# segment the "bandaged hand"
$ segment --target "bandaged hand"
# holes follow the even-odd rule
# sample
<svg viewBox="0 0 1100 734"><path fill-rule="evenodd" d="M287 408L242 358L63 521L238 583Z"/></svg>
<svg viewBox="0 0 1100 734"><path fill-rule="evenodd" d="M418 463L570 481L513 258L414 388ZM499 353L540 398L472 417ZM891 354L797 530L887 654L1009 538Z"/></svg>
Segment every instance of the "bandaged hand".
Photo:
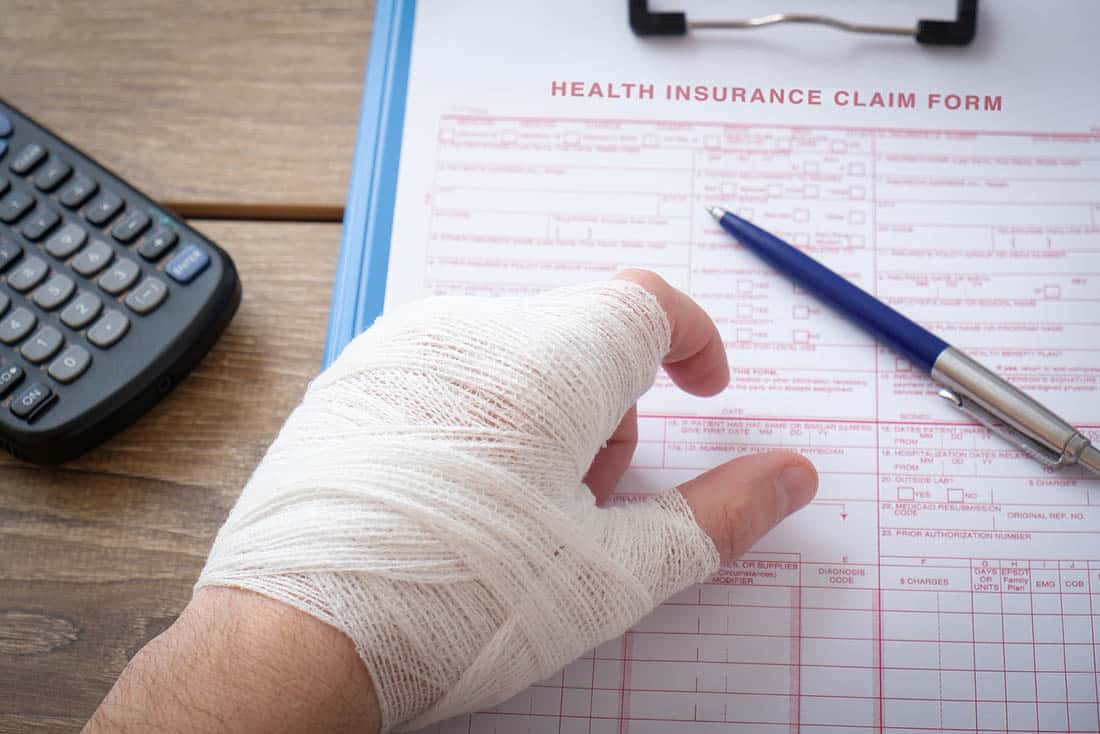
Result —
<svg viewBox="0 0 1100 734"><path fill-rule="evenodd" d="M714 574L721 561L739 556L786 515L811 501L817 477L808 461L786 451L743 457L644 501L608 505L609 496L629 463L637 437L635 402L652 385L661 364L678 387L697 395L718 394L729 382L725 351L715 326L698 305L651 273L630 270L615 280L516 298L435 298L397 308L352 342L333 365L314 380L252 477L219 534L196 587L236 587L290 605L343 632L354 645L381 705L382 729L414 729L461 713L495 705L630 627L667 597Z"/></svg>

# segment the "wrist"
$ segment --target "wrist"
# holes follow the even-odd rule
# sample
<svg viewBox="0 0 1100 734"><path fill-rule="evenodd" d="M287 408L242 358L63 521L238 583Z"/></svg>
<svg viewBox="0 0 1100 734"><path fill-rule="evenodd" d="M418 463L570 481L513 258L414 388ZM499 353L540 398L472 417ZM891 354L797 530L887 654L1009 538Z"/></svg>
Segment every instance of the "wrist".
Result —
<svg viewBox="0 0 1100 734"><path fill-rule="evenodd" d="M136 654L87 727L86 732L111 731L266 732L281 731L376 732L380 726L380 715L371 680L349 639L339 631L287 605L250 592L224 587L207 587L199 590L175 623Z"/></svg>

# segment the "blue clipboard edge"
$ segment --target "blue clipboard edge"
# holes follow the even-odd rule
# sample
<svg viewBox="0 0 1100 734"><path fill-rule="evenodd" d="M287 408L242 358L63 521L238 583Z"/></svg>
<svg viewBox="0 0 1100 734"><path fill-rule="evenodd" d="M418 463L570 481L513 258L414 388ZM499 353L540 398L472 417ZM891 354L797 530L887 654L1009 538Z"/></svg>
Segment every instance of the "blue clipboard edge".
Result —
<svg viewBox="0 0 1100 734"><path fill-rule="evenodd" d="M383 310L404 119L416 0L379 0L376 8L349 189L346 201L341 243L333 289L322 367L328 366L355 335L369 326Z"/></svg>

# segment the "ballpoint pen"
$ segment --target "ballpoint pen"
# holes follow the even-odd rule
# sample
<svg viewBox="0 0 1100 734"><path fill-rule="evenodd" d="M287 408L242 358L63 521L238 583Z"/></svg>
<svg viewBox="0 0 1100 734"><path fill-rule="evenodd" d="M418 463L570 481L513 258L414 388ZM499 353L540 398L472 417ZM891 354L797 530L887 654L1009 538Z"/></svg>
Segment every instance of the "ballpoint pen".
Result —
<svg viewBox="0 0 1100 734"><path fill-rule="evenodd" d="M1100 451L1080 431L1032 398L967 355L778 237L719 207L707 207L708 211L726 231L748 249L831 307L907 358L943 387L939 395L989 429L1043 464L1055 468L1078 463L1100 476Z"/></svg>

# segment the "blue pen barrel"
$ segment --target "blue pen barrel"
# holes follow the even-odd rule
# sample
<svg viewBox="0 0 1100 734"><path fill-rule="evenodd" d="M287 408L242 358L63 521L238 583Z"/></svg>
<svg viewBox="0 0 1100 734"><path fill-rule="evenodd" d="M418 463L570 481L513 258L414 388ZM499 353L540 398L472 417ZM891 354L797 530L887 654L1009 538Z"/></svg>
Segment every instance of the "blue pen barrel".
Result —
<svg viewBox="0 0 1100 734"><path fill-rule="evenodd" d="M938 356L949 346L946 342L786 242L747 221L727 212L721 217L720 224L742 244L783 274L791 278L802 288L812 293L823 302L872 334L876 339L902 354L925 372L930 372Z"/></svg>

